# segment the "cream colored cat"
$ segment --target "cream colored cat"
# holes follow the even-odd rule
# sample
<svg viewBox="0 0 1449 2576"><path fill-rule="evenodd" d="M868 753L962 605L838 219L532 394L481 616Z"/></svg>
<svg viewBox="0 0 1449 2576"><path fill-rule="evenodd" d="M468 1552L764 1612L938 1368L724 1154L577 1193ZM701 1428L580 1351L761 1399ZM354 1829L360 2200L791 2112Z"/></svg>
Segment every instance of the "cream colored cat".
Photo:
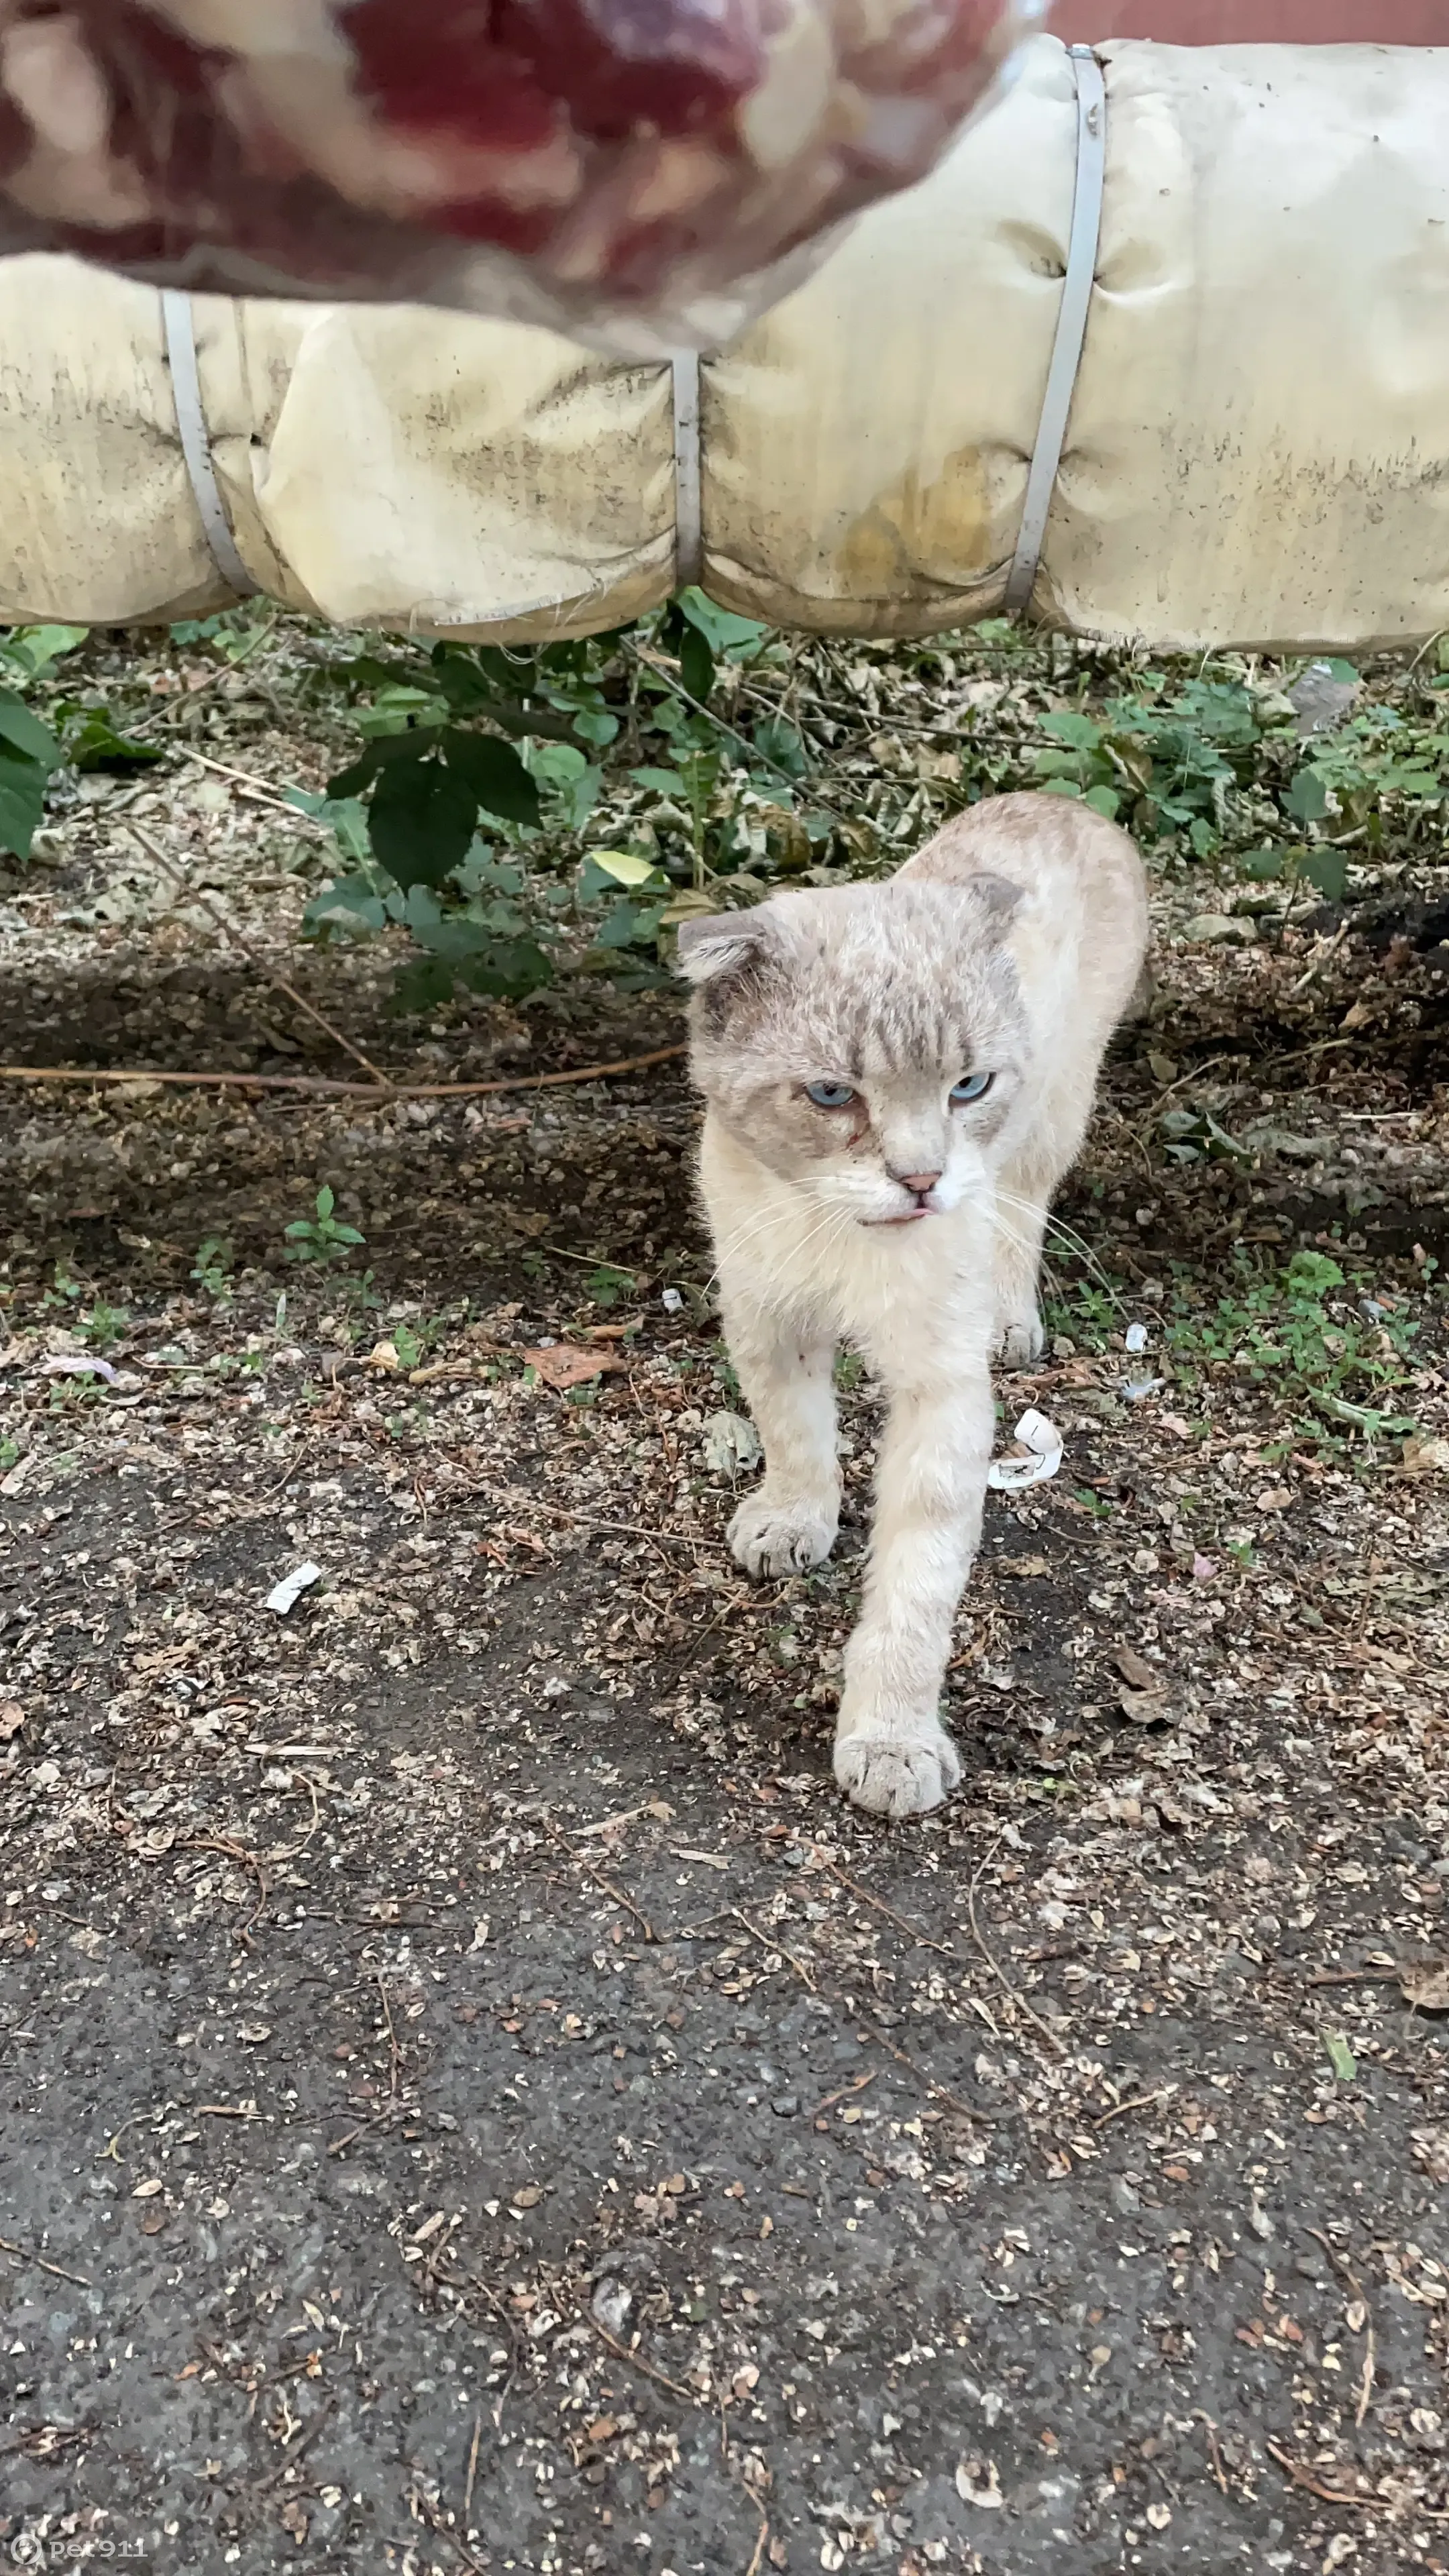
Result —
<svg viewBox="0 0 1449 2576"><path fill-rule="evenodd" d="M752 909L684 924L680 968L693 982L691 1072L707 1103L699 1171L715 1244L727 1345L764 1446L765 1477L731 1522L732 1552L753 1576L781 1576L822 1562L836 1539L841 1491L831 1373L838 1344L851 1343L885 1384L890 1410L878 1451L875 1516L862 1613L848 1644L835 1748L836 1777L858 1805L899 1818L932 1809L959 1780L960 1762L938 1714L956 1607L978 1543L993 1428L989 1359L1029 1363L1042 1349L1035 1284L1049 1198L1083 1143L1103 1051L1140 975L1148 928L1143 868L1128 836L1091 810L1058 796L1018 794L985 801L947 826L888 882L780 894Z"/></svg>

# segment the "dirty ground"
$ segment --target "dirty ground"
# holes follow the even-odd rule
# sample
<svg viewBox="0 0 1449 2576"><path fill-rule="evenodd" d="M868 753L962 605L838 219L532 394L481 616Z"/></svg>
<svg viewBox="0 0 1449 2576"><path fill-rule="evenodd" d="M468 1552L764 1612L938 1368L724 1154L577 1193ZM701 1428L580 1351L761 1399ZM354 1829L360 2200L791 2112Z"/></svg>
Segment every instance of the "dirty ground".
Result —
<svg viewBox="0 0 1449 2576"><path fill-rule="evenodd" d="M891 1830L842 1806L828 1771L835 1674L857 1584L874 1418L869 1389L842 1372L854 1507L836 1564L807 1579L752 1591L724 1550L733 1409L686 1172L693 1113L675 1061L581 1087L409 1104L129 1086L3 1092L3 1858L0 2538L33 2568L527 2570L530 2576L765 2576L765 2571L1449 2571L1449 1744L1446 1740L1445 1094L1435 1057L1446 953L1423 906L1389 923L1306 917L1274 943L1186 942L1164 897L1157 1004L1119 1043L1085 1163L1064 1196L1049 1361L1001 1388L1005 1426L1034 1404L1065 1434L1062 1474L990 1509L950 1684L965 1784L941 1815ZM109 934L95 924L103 835L84 834L6 913L0 996L12 1063L286 1068L314 1039L205 915L155 908ZM365 957L292 955L275 959L379 1063L426 1078L520 1076L657 1050L679 1035L669 996L549 995L400 1032Z"/></svg>

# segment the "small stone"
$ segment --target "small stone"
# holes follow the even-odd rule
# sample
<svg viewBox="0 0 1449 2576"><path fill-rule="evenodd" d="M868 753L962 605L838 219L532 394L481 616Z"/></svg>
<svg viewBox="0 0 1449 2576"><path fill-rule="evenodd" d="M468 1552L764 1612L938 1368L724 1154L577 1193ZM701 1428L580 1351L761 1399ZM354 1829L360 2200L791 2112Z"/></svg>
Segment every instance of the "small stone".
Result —
<svg viewBox="0 0 1449 2576"><path fill-rule="evenodd" d="M1220 913L1205 913L1194 917L1184 925L1182 935L1188 941L1201 944L1226 943L1252 944L1256 937L1256 925L1250 920Z"/></svg>
<svg viewBox="0 0 1449 2576"><path fill-rule="evenodd" d="M800 2108L799 2096L793 2093L784 2093L771 2098L770 2106L772 2113L781 2118L792 2118L798 2116Z"/></svg>

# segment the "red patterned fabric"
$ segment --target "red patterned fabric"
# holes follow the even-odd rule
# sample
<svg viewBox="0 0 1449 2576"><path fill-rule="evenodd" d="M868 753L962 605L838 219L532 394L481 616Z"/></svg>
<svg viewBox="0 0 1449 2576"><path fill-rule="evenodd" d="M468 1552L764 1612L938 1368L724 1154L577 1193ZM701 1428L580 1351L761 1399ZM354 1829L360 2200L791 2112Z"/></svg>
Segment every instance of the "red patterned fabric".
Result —
<svg viewBox="0 0 1449 2576"><path fill-rule="evenodd" d="M235 292L438 301L636 338L713 334L769 293L772 272L854 210L925 175L984 91L1013 35L1038 12L1028 0L67 0L0 0L0 248L64 248L158 282Z"/></svg>

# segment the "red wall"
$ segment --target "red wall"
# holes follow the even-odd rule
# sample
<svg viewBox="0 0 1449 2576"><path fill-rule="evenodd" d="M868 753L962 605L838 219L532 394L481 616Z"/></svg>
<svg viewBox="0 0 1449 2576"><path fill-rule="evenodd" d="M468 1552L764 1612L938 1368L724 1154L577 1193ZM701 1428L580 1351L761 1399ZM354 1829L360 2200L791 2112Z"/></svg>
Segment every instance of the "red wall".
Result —
<svg viewBox="0 0 1449 2576"><path fill-rule="evenodd" d="M1449 0L1059 0L1050 22L1053 31L1068 41L1094 42L1112 35L1152 37L1164 42L1191 44L1282 42L1305 44L1373 42L1403 45L1449 45Z"/></svg>

